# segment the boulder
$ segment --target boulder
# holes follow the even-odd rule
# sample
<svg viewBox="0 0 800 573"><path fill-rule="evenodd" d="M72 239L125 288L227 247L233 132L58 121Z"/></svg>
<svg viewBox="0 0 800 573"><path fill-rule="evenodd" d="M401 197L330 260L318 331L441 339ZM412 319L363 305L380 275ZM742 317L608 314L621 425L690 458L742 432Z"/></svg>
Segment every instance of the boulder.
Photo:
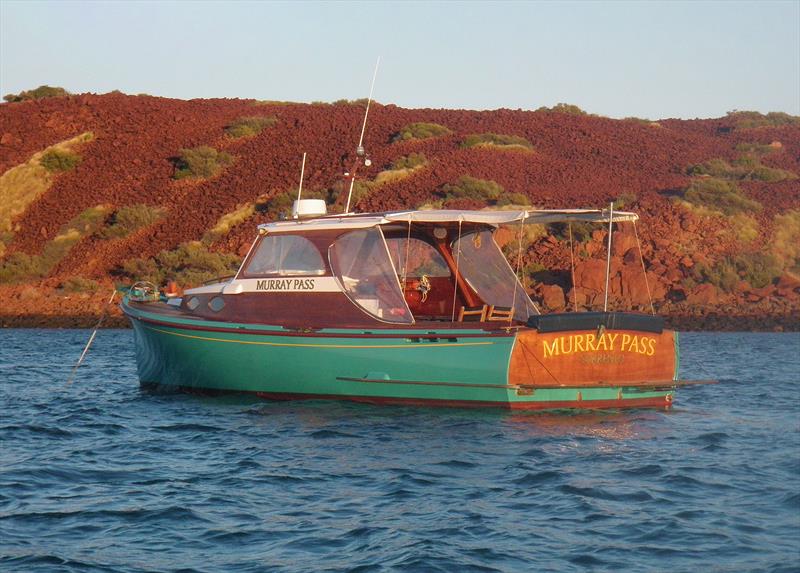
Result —
<svg viewBox="0 0 800 573"><path fill-rule="evenodd" d="M541 285L542 300L543 304L549 309L554 310L564 309L566 302L564 292L558 285Z"/></svg>
<svg viewBox="0 0 800 573"><path fill-rule="evenodd" d="M790 289L792 290L800 288L800 277L798 277L792 273L787 272L780 276L775 286L779 289Z"/></svg>
<svg viewBox="0 0 800 573"><path fill-rule="evenodd" d="M712 305L718 303L719 299L719 293L717 287L709 283L703 283L694 288L687 296L686 300L688 304L697 305Z"/></svg>
<svg viewBox="0 0 800 573"><path fill-rule="evenodd" d="M637 244L635 236L632 234L619 231L612 234L612 255L614 256L621 257L630 251L638 252L636 248Z"/></svg>

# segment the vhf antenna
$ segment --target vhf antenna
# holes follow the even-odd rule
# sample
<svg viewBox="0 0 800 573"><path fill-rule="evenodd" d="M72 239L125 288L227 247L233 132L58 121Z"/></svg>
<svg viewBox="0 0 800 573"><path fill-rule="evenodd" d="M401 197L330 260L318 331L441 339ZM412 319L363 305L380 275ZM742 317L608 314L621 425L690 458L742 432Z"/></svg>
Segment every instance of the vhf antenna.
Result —
<svg viewBox="0 0 800 573"><path fill-rule="evenodd" d="M296 203L298 210L300 203L303 183L304 175L304 171L306 160L306 152L304 152L302 160L301 169L300 179ZM296 220L298 217L296 211L293 216Z"/></svg>
<svg viewBox="0 0 800 573"><path fill-rule="evenodd" d="M304 152L302 159L300 179L297 198L297 201L300 201L301 197L303 183L304 175L304 169L306 161L306 152Z"/></svg>
<svg viewBox="0 0 800 573"><path fill-rule="evenodd" d="M348 213L351 201L356 174L357 169L361 158L364 158L363 162L366 167L371 166L371 161L365 157L365 151L363 145L363 141L370 104L372 100L373 92L378 69L380 61L380 57L378 57L374 70L369 96L367 102L362 128L356 152L356 157L350 178L350 183L346 205L344 213Z"/></svg>

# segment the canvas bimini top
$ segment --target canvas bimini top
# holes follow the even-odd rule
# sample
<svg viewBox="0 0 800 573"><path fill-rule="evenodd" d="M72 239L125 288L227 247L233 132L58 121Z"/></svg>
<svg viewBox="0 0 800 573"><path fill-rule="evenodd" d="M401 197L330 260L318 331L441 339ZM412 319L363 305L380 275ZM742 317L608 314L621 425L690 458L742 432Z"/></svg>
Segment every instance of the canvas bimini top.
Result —
<svg viewBox="0 0 800 573"><path fill-rule="evenodd" d="M368 228L393 223L429 223L433 224L458 223L484 224L496 227L502 225L518 223L529 224L544 224L574 222L604 223L613 222L632 222L638 220L638 215L632 212L588 209L547 210L531 209L527 210L413 210L382 213L330 215L307 219L296 219L263 224L258 226L260 233L295 232L301 229L311 230L350 229Z"/></svg>

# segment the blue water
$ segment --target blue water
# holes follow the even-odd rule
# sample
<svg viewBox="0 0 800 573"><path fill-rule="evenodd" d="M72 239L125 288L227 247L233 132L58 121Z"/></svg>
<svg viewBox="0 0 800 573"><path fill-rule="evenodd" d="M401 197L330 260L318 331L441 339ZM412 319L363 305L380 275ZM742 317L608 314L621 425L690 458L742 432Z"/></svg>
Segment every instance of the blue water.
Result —
<svg viewBox="0 0 800 573"><path fill-rule="evenodd" d="M87 339L89 331L0 330L0 571L49 571L680 571L703 572L800 571L800 334L682 334L683 378L720 378L721 384L680 389L673 411L555 414L384 407L328 402L273 403L237 397L211 398L140 391L135 374L131 331L101 331L71 388L64 387L70 370Z"/></svg>

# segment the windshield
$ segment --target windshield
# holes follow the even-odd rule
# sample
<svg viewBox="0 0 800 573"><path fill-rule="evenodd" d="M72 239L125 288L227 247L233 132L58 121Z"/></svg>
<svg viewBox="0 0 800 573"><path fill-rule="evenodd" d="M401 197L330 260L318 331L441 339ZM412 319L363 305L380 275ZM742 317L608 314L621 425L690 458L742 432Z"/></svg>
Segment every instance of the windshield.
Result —
<svg viewBox="0 0 800 573"><path fill-rule="evenodd" d="M420 277L424 275L431 277L450 277L451 273L445 261L432 245L417 238L395 237L386 239L390 255L400 277Z"/></svg>
<svg viewBox="0 0 800 573"><path fill-rule="evenodd" d="M493 238L491 230L484 230L466 234L452 243L453 258L458 258L460 273L470 286L486 304L504 307L514 307L514 319L526 322L529 316L539 314Z"/></svg>
<svg viewBox="0 0 800 573"><path fill-rule="evenodd" d="M330 248L330 262L333 271L341 283L347 296L364 311L382 321L398 323L414 323L413 318L404 298L400 287L395 269L389 256L385 240L380 228L374 228L352 231L338 238Z"/></svg>
<svg viewBox="0 0 800 573"><path fill-rule="evenodd" d="M249 276L262 276L325 275L325 265L318 249L305 237L294 235L268 235L262 239L251 258L245 272Z"/></svg>

